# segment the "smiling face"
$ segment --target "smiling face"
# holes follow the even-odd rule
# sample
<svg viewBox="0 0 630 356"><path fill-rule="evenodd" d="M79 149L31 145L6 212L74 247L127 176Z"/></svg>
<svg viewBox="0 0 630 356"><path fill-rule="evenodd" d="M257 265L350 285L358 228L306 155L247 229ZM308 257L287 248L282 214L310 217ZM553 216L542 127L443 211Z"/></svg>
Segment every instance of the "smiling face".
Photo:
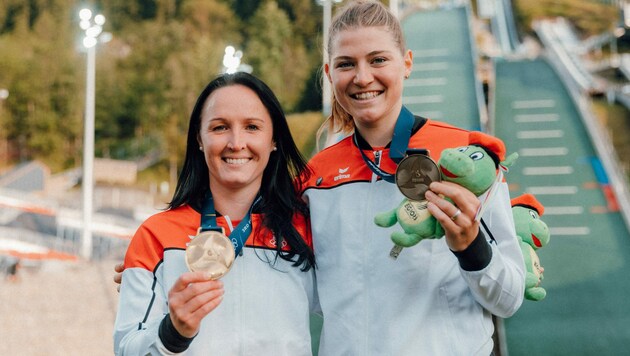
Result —
<svg viewBox="0 0 630 356"><path fill-rule="evenodd" d="M268 111L254 91L242 85L232 85L215 90L204 103L198 140L203 150L209 174L211 190L218 189L237 190L244 189L259 190L263 173L275 144L273 140L273 123Z"/></svg>
<svg viewBox="0 0 630 356"><path fill-rule="evenodd" d="M330 53L330 62L325 65L325 71L332 84L335 97L344 110L354 118L355 124L360 131L393 126L401 109L402 103L403 79L410 74L412 63L412 56L410 51L403 52L387 27L358 27L341 31L331 38Z"/></svg>

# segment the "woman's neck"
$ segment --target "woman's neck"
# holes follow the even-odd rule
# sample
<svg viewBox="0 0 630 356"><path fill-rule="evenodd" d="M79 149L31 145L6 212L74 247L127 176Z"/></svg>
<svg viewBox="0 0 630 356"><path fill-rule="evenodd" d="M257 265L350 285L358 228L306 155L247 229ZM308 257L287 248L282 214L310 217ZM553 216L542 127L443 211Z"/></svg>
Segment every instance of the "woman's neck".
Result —
<svg viewBox="0 0 630 356"><path fill-rule="evenodd" d="M364 139L369 143L371 147L384 147L392 141L394 130L398 116L398 111L395 116L384 117L375 122L364 124L360 122L355 122L356 128Z"/></svg>
<svg viewBox="0 0 630 356"><path fill-rule="evenodd" d="M216 187L210 184L215 210L221 214L229 216L231 220L242 220L249 210L259 190L259 187L240 189L230 189L226 187Z"/></svg>
<svg viewBox="0 0 630 356"><path fill-rule="evenodd" d="M371 147L384 147L391 142L393 135L393 127L390 129L384 129L368 127L361 127L357 126L357 129L365 141L368 142Z"/></svg>

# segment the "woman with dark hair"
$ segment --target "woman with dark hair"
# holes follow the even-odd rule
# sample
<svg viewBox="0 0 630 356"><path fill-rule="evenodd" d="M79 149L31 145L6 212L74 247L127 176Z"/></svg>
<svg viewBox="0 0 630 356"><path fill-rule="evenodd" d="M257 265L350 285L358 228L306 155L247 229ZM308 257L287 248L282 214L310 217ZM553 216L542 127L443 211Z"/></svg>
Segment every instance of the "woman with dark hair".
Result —
<svg viewBox="0 0 630 356"><path fill-rule="evenodd" d="M114 337L116 355L170 354L186 351L191 354L311 355L309 315L313 303L315 263L307 217L308 209L297 193L296 176L309 174L305 161L293 141L281 106L269 87L254 76L241 72L220 76L209 83L199 96L190 118L185 160L173 198L166 211L153 215L142 224L131 241L125 259ZM225 258L216 254L225 247L208 248L210 242L225 232L232 258L224 266L214 263Z"/></svg>

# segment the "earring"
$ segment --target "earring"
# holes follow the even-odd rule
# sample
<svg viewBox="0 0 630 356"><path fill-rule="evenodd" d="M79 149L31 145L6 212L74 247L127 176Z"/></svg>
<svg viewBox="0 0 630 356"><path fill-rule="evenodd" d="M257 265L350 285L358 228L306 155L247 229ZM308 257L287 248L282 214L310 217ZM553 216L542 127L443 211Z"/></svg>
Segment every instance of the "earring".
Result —
<svg viewBox="0 0 630 356"><path fill-rule="evenodd" d="M203 152L203 147L201 146L199 146L199 150Z"/></svg>
<svg viewBox="0 0 630 356"><path fill-rule="evenodd" d="M408 74L407 74L403 77L406 79L408 79L410 75Z"/></svg>
<svg viewBox="0 0 630 356"><path fill-rule="evenodd" d="M272 149L272 151L277 151L277 147L275 145Z"/></svg>

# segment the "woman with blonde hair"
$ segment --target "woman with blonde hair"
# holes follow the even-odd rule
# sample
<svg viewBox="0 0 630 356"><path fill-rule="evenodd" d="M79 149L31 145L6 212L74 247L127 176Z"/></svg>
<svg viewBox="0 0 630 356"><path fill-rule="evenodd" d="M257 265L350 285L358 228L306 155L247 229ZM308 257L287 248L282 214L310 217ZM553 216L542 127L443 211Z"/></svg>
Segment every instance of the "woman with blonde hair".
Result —
<svg viewBox="0 0 630 356"><path fill-rule="evenodd" d="M406 49L400 23L380 2L367 0L351 1L337 12L331 24L328 41L329 58L323 69L333 88L333 109L327 125L329 129L340 129L350 136L316 154L309 163L315 173L304 183L303 196L309 205L315 255L318 262L317 287L323 318L320 355L491 355L493 348L493 315L508 317L517 311L523 300L524 266L514 229L507 183L500 182L480 221L476 215L480 208L480 199L463 187L449 182L432 182L426 194L427 208L445 230L444 238L424 240L412 248L404 249L396 260L389 257L392 230L374 225L374 215L398 206L404 196L392 182L397 163L409 149L426 149L435 160L443 149L468 145L469 132L437 121L413 115L402 104L403 82L412 73L413 53Z"/></svg>

